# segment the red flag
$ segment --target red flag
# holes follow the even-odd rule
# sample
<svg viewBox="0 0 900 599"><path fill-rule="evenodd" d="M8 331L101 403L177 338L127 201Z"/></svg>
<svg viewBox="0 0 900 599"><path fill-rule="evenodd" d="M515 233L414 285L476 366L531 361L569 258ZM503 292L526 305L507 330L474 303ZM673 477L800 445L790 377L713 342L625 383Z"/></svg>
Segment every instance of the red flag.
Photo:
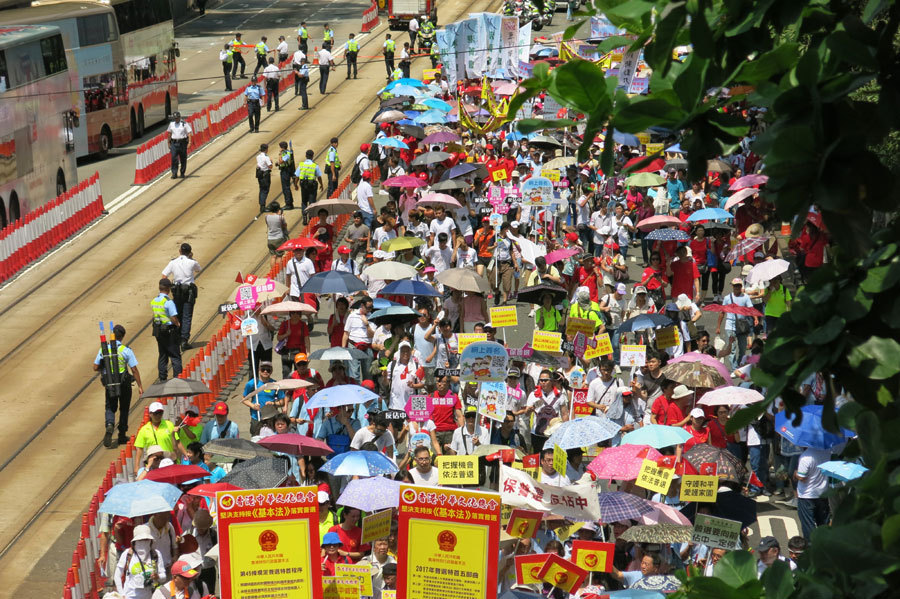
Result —
<svg viewBox="0 0 900 599"><path fill-rule="evenodd" d="M530 468L538 468L540 465L540 458L539 454L531 454L523 457L523 467L527 469Z"/></svg>
<svg viewBox="0 0 900 599"><path fill-rule="evenodd" d="M244 282L242 274L240 271L238 271L237 276L235 280L235 282L240 283L238 284L243 284Z"/></svg>
<svg viewBox="0 0 900 599"><path fill-rule="evenodd" d="M500 451L501 460L505 463L509 464L514 462L516 457L514 449L505 449Z"/></svg>
<svg viewBox="0 0 900 599"><path fill-rule="evenodd" d="M245 278L245 282L252 285L256 282L257 278L257 276L253 274L248 274Z"/></svg>
<svg viewBox="0 0 900 599"><path fill-rule="evenodd" d="M717 476L717 462L704 462L700 464L699 473L700 475Z"/></svg>
<svg viewBox="0 0 900 599"><path fill-rule="evenodd" d="M754 472L751 471L749 481L749 485L751 486L763 488L764 485Z"/></svg>
<svg viewBox="0 0 900 599"><path fill-rule="evenodd" d="M567 114L567 109L563 107L558 110L556 114L556 117L560 119L566 118Z"/></svg>

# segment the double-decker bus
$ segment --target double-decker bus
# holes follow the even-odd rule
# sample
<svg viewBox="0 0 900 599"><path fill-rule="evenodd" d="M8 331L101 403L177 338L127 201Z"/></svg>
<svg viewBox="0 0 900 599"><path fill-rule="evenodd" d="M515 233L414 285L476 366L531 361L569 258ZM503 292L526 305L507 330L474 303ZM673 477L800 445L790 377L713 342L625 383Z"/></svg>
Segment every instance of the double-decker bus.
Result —
<svg viewBox="0 0 900 599"><path fill-rule="evenodd" d="M177 108L176 54L177 50L168 0L115 0L111 3L88 0L50 0L32 3L30 7L0 11L0 24L43 24L57 26L62 32L66 50L73 73L73 84L80 92L78 109L79 121L75 137L76 155L105 154L113 147L123 145L143 134L147 126L163 120Z"/></svg>
<svg viewBox="0 0 900 599"><path fill-rule="evenodd" d="M0 226L4 227L20 219L23 215L63 193L76 179L74 134L76 120L77 92L73 90L61 31L58 27L2 25L0 29Z"/></svg>

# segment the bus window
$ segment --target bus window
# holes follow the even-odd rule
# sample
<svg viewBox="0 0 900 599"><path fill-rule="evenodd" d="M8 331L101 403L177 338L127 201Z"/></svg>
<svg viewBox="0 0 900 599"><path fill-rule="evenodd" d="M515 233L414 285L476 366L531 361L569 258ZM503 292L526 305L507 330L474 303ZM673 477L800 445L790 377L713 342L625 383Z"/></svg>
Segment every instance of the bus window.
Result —
<svg viewBox="0 0 900 599"><path fill-rule="evenodd" d="M43 60L45 75L51 75L57 73L67 71L67 65L66 58L61 36L55 36L40 40L41 49Z"/></svg>
<svg viewBox="0 0 900 599"><path fill-rule="evenodd" d="M125 72L118 72L108 73L82 78L85 100L85 112L92 112L127 104L127 84Z"/></svg>
<svg viewBox="0 0 900 599"><path fill-rule="evenodd" d="M113 5L118 23L120 35L160 23L173 20L168 0L127 0Z"/></svg>
<svg viewBox="0 0 900 599"><path fill-rule="evenodd" d="M117 38L116 28L112 14L107 13L78 17L77 22L79 45L83 47L115 41Z"/></svg>
<svg viewBox="0 0 900 599"><path fill-rule="evenodd" d="M10 75L10 87L13 88L24 85L41 78L43 75L43 59L41 55L41 48L39 43L36 41L7 50L10 54L7 56Z"/></svg>

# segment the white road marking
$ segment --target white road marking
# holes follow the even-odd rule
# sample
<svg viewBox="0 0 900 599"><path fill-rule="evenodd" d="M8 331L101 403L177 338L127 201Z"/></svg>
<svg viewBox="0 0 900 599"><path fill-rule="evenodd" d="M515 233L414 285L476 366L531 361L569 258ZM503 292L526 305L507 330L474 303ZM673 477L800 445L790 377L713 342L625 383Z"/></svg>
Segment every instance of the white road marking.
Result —
<svg viewBox="0 0 900 599"><path fill-rule="evenodd" d="M759 532L760 537L771 536L773 532L772 525L772 520L777 520L781 522L785 530L785 533L788 539L794 536L800 535L800 529L796 520L790 517L780 516L758 516Z"/></svg>

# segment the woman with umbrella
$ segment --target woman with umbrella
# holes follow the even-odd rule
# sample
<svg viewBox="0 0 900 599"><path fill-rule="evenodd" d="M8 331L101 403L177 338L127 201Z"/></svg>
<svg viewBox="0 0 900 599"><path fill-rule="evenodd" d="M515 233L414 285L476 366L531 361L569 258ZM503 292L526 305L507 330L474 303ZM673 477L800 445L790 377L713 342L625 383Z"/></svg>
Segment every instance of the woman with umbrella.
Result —
<svg viewBox="0 0 900 599"><path fill-rule="evenodd" d="M813 272L824 264L825 251L829 243L828 236L823 227L821 217L816 213L810 213L807 218L807 222L804 230L796 241L791 242L791 250L795 257L797 266L804 281L808 281Z"/></svg>

